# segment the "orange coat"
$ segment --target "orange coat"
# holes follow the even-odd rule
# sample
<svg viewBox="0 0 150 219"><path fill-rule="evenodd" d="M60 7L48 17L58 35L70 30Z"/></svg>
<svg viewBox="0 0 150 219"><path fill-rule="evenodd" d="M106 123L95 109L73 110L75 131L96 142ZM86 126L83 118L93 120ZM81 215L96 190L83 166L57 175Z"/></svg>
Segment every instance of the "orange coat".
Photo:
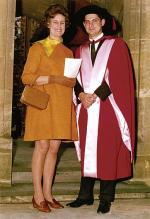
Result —
<svg viewBox="0 0 150 219"><path fill-rule="evenodd" d="M72 99L72 95L73 91L72 88L57 84L53 83L54 84L38 85L34 86L43 91L43 87L50 96L50 99L47 108L44 110L40 110L30 106L27 106L25 122L25 131L24 140L30 141L37 140L53 139L72 140L77 140L77 133L75 113L75 108ZM51 55L48 57L43 46L39 41L30 48L29 52L22 76L22 82L25 84L32 84L36 81L37 77L44 75L44 76L53 75L63 75L65 58L73 57L71 50L66 47L61 43L56 45Z"/></svg>

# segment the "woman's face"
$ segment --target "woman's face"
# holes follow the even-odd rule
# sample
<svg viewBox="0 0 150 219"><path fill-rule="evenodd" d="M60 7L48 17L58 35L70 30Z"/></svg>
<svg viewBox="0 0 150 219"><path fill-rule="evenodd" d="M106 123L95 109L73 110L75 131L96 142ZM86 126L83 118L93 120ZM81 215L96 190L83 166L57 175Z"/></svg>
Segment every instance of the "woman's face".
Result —
<svg viewBox="0 0 150 219"><path fill-rule="evenodd" d="M60 39L64 33L65 31L65 17L61 14L57 14L53 17L55 18L52 18L49 20L48 27L50 30L50 37L53 39Z"/></svg>

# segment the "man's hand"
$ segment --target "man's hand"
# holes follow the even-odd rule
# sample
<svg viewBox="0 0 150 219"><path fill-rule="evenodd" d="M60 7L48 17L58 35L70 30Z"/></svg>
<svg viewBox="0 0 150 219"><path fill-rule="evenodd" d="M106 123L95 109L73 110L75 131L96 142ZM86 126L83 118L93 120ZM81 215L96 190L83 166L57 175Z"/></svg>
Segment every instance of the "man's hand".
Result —
<svg viewBox="0 0 150 219"><path fill-rule="evenodd" d="M82 92L79 94L79 96L80 100L86 110L88 108L96 101L97 95L95 94L90 94Z"/></svg>

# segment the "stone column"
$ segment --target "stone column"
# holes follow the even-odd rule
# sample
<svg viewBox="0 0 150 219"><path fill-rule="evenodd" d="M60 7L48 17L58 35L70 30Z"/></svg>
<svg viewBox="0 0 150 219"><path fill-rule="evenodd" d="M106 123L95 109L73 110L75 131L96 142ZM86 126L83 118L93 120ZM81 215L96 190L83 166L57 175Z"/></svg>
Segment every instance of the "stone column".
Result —
<svg viewBox="0 0 150 219"><path fill-rule="evenodd" d="M12 156L12 149L11 128L12 103L13 74L13 68L14 46L14 34L15 14L16 0L0 0L0 185L10 185L11 183L11 178Z"/></svg>
<svg viewBox="0 0 150 219"><path fill-rule="evenodd" d="M149 0L124 0L124 16L123 14L124 20L123 25L124 35L123 35L129 46L133 60L134 67L135 71L136 81L137 106L137 132L138 136L137 141L137 157L136 162L134 168L134 176L136 179L143 180L149 183L150 181L150 114L149 110L150 106L150 37L149 39L150 33L150 28L149 24L150 18L150 7Z"/></svg>

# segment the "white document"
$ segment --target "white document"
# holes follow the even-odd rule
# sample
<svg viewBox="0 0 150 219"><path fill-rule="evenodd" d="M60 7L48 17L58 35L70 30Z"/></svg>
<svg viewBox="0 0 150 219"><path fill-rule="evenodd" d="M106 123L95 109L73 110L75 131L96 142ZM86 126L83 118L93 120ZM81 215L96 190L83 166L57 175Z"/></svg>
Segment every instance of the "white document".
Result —
<svg viewBox="0 0 150 219"><path fill-rule="evenodd" d="M72 58L65 58L65 63L64 72L64 76L71 78L76 78L79 71L79 70L81 63L82 59Z"/></svg>

